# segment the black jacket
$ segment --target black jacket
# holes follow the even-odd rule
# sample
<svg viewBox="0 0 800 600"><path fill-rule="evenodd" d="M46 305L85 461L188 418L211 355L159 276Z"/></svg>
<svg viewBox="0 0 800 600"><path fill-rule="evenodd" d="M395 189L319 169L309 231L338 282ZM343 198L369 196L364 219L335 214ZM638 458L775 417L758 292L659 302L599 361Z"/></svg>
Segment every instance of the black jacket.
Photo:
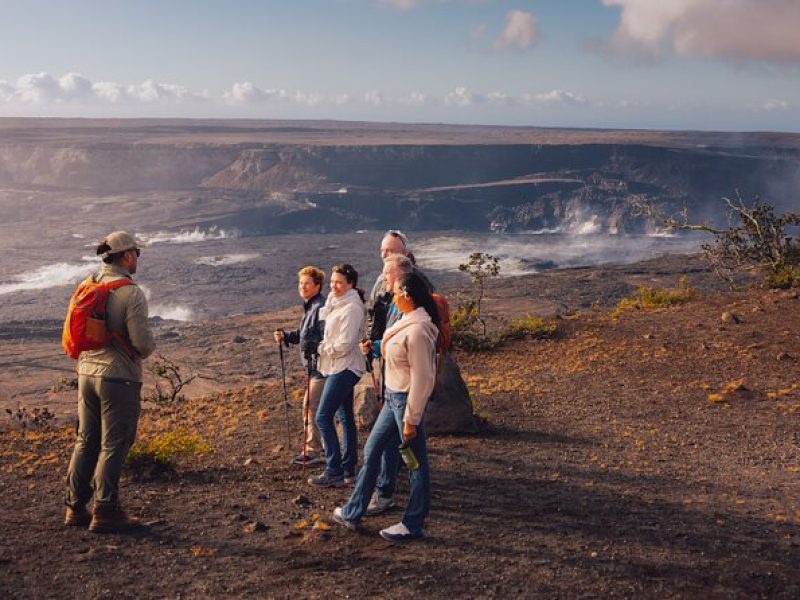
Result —
<svg viewBox="0 0 800 600"><path fill-rule="evenodd" d="M306 351L309 350L316 356L316 349L323 336L324 330L324 321L319 320L319 311L325 304L325 297L320 293L303 303L304 315L299 329L284 332L284 338L287 344L299 344L301 349L302 364L307 367Z"/></svg>

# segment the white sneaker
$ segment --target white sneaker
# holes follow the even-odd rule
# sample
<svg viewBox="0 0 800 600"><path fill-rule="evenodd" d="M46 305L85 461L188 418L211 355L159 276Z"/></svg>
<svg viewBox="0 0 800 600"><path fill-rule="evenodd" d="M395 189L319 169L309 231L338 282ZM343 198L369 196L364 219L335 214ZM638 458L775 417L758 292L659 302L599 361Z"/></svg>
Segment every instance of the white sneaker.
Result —
<svg viewBox="0 0 800 600"><path fill-rule="evenodd" d="M333 512L333 519L338 523L353 531L356 531L358 524L353 521L349 521L344 518L342 514L342 507L336 507Z"/></svg>
<svg viewBox="0 0 800 600"><path fill-rule="evenodd" d="M424 535L423 531L417 534L410 532L404 524L401 522L382 530L379 533L381 537L389 541L396 542L406 542L422 538Z"/></svg>
<svg viewBox="0 0 800 600"><path fill-rule="evenodd" d="M392 497L387 498L381 497L377 491L374 491L365 513L368 516L381 514L394 507L395 503Z"/></svg>

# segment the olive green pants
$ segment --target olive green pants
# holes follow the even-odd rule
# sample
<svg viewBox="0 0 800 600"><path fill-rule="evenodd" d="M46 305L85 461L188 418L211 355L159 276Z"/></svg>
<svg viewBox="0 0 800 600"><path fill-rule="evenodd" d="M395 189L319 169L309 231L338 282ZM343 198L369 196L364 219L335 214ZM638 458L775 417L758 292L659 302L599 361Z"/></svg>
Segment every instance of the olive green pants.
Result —
<svg viewBox="0 0 800 600"><path fill-rule="evenodd" d="M99 377L80 375L78 379L79 402L78 407L78 431L67 477L67 505L76 508L84 506L94 496L96 506L114 507L118 505L119 482L124 462L135 437L141 406L140 399L141 383L122 380L112 380Z"/></svg>

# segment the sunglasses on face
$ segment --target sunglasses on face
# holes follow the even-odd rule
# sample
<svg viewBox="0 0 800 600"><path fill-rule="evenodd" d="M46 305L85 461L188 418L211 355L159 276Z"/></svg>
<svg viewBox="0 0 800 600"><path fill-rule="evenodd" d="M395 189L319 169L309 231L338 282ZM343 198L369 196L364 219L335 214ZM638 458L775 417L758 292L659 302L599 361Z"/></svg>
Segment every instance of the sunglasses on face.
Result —
<svg viewBox="0 0 800 600"><path fill-rule="evenodd" d="M391 229L386 232L385 236L391 236L397 238L402 242L403 246L407 246L407 236L400 230Z"/></svg>

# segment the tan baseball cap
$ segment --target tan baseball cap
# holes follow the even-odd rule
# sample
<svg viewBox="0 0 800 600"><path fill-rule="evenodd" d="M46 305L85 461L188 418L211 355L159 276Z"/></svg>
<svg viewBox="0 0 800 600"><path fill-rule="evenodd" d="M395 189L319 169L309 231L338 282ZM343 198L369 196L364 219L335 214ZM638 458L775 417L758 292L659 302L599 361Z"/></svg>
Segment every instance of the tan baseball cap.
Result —
<svg viewBox="0 0 800 600"><path fill-rule="evenodd" d="M104 252L102 256L106 256L132 249L141 248L144 244L126 231L115 231L106 236L106 238L99 243L99 247L107 245L109 249Z"/></svg>

